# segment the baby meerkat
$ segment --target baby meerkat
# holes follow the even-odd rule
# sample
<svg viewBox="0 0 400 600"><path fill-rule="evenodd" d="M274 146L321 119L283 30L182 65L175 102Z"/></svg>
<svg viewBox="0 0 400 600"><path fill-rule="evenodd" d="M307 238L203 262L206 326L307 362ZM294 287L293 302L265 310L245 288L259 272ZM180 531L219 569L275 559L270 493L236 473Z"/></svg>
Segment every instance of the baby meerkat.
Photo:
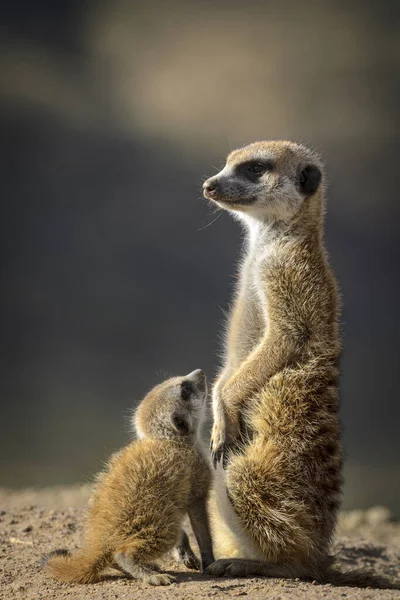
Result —
<svg viewBox="0 0 400 600"><path fill-rule="evenodd" d="M214 562L206 505L207 496L211 481L211 469L201 450L199 432L206 408L207 385L204 373L198 369L183 377L172 378L155 387L139 405L133 420L139 438L112 456L105 471L99 475L89 506L85 539L83 549L75 554L62 550L51 553L46 558L45 567L50 574L63 581L78 583L93 583L102 579L104 569L110 566L118 569L132 577L152 585L168 585L174 581L174 577L157 571L152 563L177 545L179 557L187 564L197 562L189 546L187 535L181 530L183 518L188 515L200 549L203 569Z"/></svg>

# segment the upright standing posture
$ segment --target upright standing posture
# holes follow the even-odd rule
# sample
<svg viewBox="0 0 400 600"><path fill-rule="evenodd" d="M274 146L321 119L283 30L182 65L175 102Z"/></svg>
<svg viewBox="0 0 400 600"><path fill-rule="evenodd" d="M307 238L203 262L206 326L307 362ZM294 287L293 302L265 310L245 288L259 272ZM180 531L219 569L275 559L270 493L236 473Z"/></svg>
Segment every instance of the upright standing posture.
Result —
<svg viewBox="0 0 400 600"><path fill-rule="evenodd" d="M222 458L225 470L217 469L218 504L220 512L215 541L219 550L228 560L218 560L206 571L215 575L230 574L240 576L255 574L283 577L322 577L330 562L329 549L340 504L342 456L340 433L338 390L340 345L338 324L339 300L335 278L329 265L323 238L324 190L322 168L319 158L309 149L291 142L257 142L231 153L223 170L203 184L205 196L240 219L247 229L246 247L240 269L239 280L227 333L225 363L213 391L214 422L211 445L215 464Z"/></svg>
<svg viewBox="0 0 400 600"><path fill-rule="evenodd" d="M56 551L47 556L45 564L47 571L60 580L78 583L93 583L100 580L106 567L112 566L135 578L153 585L166 585L175 581L171 575L157 572L152 563L178 544L178 553L185 564L195 565L196 560L189 546L187 536L181 529L183 517L188 513L200 549L203 569L214 561L206 507L206 501L211 480L210 468L201 451L199 431L204 413L207 390L205 375L200 369L184 377L172 378L154 388L141 403L134 418L134 422L139 439L113 455L105 472L100 474L90 503L84 547L81 551L71 555L66 551Z"/></svg>

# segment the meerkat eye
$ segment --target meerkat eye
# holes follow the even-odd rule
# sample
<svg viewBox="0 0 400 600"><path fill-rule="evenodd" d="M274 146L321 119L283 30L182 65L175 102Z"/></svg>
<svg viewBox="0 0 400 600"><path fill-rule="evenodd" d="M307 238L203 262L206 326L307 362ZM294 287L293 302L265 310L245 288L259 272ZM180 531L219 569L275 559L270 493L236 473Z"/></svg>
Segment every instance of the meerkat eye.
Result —
<svg viewBox="0 0 400 600"><path fill-rule="evenodd" d="M239 172L245 177L253 181L257 180L259 178L268 171L272 171L273 167L272 163L269 161L250 161L239 166Z"/></svg>
<svg viewBox="0 0 400 600"><path fill-rule="evenodd" d="M247 168L247 169L249 173L259 175L266 171L265 166L263 163L258 163L254 162L256 163L250 163Z"/></svg>
<svg viewBox="0 0 400 600"><path fill-rule="evenodd" d="M183 400L189 400L190 397L193 391L192 385L191 382L186 380L181 383L181 396Z"/></svg>

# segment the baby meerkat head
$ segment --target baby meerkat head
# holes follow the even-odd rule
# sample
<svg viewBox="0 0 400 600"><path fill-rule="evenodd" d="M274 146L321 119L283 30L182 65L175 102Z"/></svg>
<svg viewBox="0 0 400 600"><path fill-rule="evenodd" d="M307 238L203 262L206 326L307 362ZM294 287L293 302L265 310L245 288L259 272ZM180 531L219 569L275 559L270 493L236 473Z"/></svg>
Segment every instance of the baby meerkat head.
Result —
<svg viewBox="0 0 400 600"><path fill-rule="evenodd" d="M322 173L322 166L317 155L307 148L292 142L274 141L270 142L256 142L234 151L228 156L225 167L216 175L206 180L203 186L204 196L226 210L248 214L259 220L270 222L279 221L289 222L300 210L305 200L313 197L321 187Z"/></svg>
<svg viewBox="0 0 400 600"><path fill-rule="evenodd" d="M205 415L207 392L207 382L204 371L197 369L185 376L168 379L151 390L140 404L133 417L133 426L139 438L187 438L194 441L197 437L200 427Z"/></svg>

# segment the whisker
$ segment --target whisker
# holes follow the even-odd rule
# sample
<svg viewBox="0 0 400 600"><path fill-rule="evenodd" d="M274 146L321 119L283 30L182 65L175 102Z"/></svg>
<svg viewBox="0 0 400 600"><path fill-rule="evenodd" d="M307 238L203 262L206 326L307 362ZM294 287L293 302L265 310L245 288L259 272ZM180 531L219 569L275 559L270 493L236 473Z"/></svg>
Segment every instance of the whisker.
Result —
<svg viewBox="0 0 400 600"><path fill-rule="evenodd" d="M222 211L217 214L217 215L211 222L200 228L196 231L201 231L207 228L212 225L212 224L216 222L221 215L222 213Z"/></svg>

